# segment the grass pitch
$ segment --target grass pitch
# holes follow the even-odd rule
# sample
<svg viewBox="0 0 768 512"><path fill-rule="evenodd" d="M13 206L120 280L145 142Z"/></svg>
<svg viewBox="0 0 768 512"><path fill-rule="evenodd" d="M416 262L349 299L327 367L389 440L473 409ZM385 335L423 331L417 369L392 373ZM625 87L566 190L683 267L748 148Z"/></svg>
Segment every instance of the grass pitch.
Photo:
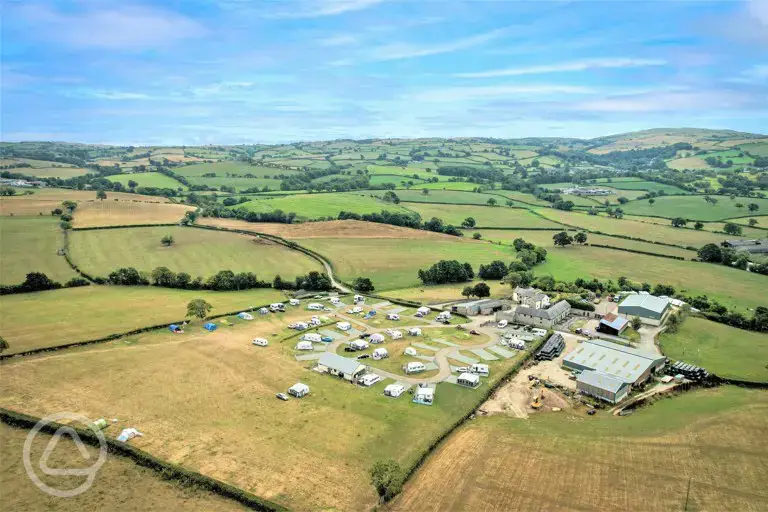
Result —
<svg viewBox="0 0 768 512"><path fill-rule="evenodd" d="M88 274L104 277L117 268L132 266L141 271L150 272L156 267L164 266L175 272L185 272L194 277L199 276L206 278L221 270L231 270L235 272L254 272L263 280L271 281L277 273L288 280L312 270L321 270L320 264L305 254L268 240L251 236L195 228L175 227L142 227L120 229L77 231L70 233L70 253L75 263ZM170 235L176 240L172 247L164 247L160 240L166 235Z"/></svg>
<svg viewBox="0 0 768 512"><path fill-rule="evenodd" d="M21 284L29 272L42 272L55 281L63 283L77 275L67 263L64 257L57 254L58 250L64 246L63 234L58 225L58 219L50 216L45 217L21 217L17 218L5 217L0 218L0 284L10 285Z"/></svg>
<svg viewBox="0 0 768 512"><path fill-rule="evenodd" d="M725 510L758 511L768 507L768 495L764 483L768 467L768 448L759 441L768 437L768 392L725 387L691 392L675 398L661 401L626 418L615 417L604 412L592 417L573 415L566 412L537 414L525 421L501 416L477 418L454 433L425 463L391 507L395 511L418 510L422 511L483 510L494 503L502 510Z"/></svg>

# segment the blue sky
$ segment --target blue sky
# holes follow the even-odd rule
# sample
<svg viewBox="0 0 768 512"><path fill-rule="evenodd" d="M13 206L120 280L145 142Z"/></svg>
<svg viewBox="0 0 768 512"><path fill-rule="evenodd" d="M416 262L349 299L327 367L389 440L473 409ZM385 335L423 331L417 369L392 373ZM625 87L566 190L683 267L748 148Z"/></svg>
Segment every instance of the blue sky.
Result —
<svg viewBox="0 0 768 512"><path fill-rule="evenodd" d="M166 2L6 0L3 7L2 46L2 140L54 140L126 144L186 144L275 142L340 138L451 136L558 136L591 137L654 127L685 126L734 129L768 134L768 0L716 2L671 1L531 2L496 0L297 0L293 1L175 0Z"/></svg>

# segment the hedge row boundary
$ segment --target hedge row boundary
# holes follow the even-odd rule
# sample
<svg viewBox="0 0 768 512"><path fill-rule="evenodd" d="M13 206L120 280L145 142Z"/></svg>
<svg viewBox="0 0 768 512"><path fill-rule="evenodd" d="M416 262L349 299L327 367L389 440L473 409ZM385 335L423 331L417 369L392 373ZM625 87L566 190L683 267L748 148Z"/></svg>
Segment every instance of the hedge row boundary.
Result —
<svg viewBox="0 0 768 512"><path fill-rule="evenodd" d="M173 227L180 226L180 223L163 223L159 224L143 224L121 225L100 226L82 227L75 227L71 228L71 231L84 231L105 230L112 229L135 228L158 227Z"/></svg>
<svg viewBox="0 0 768 512"><path fill-rule="evenodd" d="M437 436L408 468L405 472L403 486L407 482L426 461L430 455L436 451L444 441L467 421L474 416L485 401L497 390L511 379L522 367L527 362L531 359L536 351L549 336L545 336L533 345L527 353L525 357L520 360L510 367L504 375L484 392L481 397L471 409L458 420Z"/></svg>
<svg viewBox="0 0 768 512"><path fill-rule="evenodd" d="M106 437L107 453L129 459L137 465L153 471L160 480L172 481L184 487L191 487L215 494L221 497L235 501L253 510L265 512L281 512L289 510L278 504L262 498L235 486L158 458L145 451L131 445ZM42 419L0 407L0 421L11 427L24 430L31 430ZM92 430L70 425L77 433L82 441L92 446L100 446L100 440ZM65 425L55 422L50 422L39 429L47 434L53 435Z"/></svg>
<svg viewBox="0 0 768 512"><path fill-rule="evenodd" d="M11 354L0 354L0 362L8 359L24 357L47 352L52 352L111 341L113 341L138 334L166 328L171 324L181 324L186 320L175 320L140 328L120 333L116 333L99 338L72 342L50 347L44 347ZM224 317L235 315L245 310L251 309L255 310L269 306L269 304L259 305L260 306L245 307L232 312L223 313L206 317L206 321L213 320Z"/></svg>
<svg viewBox="0 0 768 512"><path fill-rule="evenodd" d="M678 260L685 261L684 257L651 252L613 246L607 245L590 243L586 243L585 245L593 247L603 248L627 252L659 257Z"/></svg>

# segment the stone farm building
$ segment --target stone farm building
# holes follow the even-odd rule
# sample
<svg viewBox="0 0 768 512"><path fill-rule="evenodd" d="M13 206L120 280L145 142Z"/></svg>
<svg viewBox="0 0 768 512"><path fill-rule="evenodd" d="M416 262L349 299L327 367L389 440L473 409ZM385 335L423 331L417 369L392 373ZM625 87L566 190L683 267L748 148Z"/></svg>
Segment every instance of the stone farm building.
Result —
<svg viewBox="0 0 768 512"><path fill-rule="evenodd" d="M642 323L657 326L661 325L664 321L666 316L671 310L671 306L669 300L658 297L648 294L632 294L628 296L619 304L618 309L619 316L628 319L638 316Z"/></svg>
<svg viewBox="0 0 768 512"><path fill-rule="evenodd" d="M510 309L510 305L506 301L493 299L484 299L482 300L478 300L456 304L451 307L452 312L462 314L469 316L484 315L489 315L499 311Z"/></svg>
<svg viewBox="0 0 768 512"><path fill-rule="evenodd" d="M555 325L563 322L569 316L571 309L570 305L566 300L562 300L546 309L539 309L526 306L519 306L513 311L504 311L496 313L496 321L506 320L515 323L534 326L549 329Z"/></svg>
<svg viewBox="0 0 768 512"><path fill-rule="evenodd" d="M513 300L525 306L526 306L538 309L546 308L550 306L550 300L548 296L540 290L533 288L526 288L516 287L513 291Z"/></svg>

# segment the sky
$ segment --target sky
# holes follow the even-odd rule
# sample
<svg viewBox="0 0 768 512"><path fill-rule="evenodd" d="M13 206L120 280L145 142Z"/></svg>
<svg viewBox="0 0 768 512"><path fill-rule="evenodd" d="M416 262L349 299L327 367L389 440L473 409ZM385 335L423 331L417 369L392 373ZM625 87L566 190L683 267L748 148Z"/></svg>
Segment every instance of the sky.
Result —
<svg viewBox="0 0 768 512"><path fill-rule="evenodd" d="M2 63L0 69L0 132L4 141L46 140L114 144L235 144L380 137L592 137L658 127L698 127L768 133L768 0L730 1L640 1L386 0L174 0L159 2L97 0L4 0L2 8Z"/></svg>

